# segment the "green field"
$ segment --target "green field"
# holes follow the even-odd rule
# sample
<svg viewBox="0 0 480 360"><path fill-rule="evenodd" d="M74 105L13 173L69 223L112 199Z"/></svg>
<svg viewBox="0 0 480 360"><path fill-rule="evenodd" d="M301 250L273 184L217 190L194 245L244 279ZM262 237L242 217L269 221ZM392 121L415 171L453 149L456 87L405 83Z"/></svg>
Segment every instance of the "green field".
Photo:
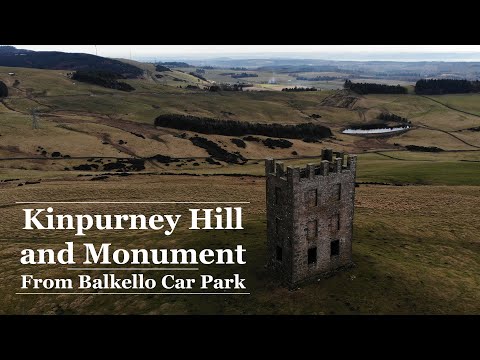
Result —
<svg viewBox="0 0 480 360"><path fill-rule="evenodd" d="M432 96L428 96L435 100L452 108L462 111L474 114L480 116L480 103L476 94L461 94L457 95L452 95Z"/></svg>
<svg viewBox="0 0 480 360"><path fill-rule="evenodd" d="M210 139L217 141L228 151L237 151L250 160L245 166L236 166L223 163L219 166L209 164L199 158L199 168L183 161L181 168L147 163L147 170L155 173L176 172L216 174L221 173L262 175L263 171L262 159L267 157L284 158L298 158L295 163L306 163L312 161L301 157L318 155L324 147L360 154L362 166L359 171L359 181L411 184L445 184L460 185L470 182L477 183L480 143L480 133L468 129L480 126L480 117L473 115L480 100L480 95L450 95L430 98L413 95L375 95L359 96L352 108L346 108L322 105L325 99L335 93L329 90L310 93L286 93L277 91L212 93L200 90L186 90L161 79L156 79L153 64L140 64L145 71L144 79L128 80L138 90L128 93L86 84L72 82L63 71L13 68L0 68L0 78L10 86L10 95L0 106L0 158L28 158L39 157L38 147L45 149L48 154L58 151L73 157L147 157L158 154L180 157L206 157L208 152L195 146L189 140L174 136L182 132L152 127L155 116L172 113L211 117L220 119L289 124L307 122L314 122L331 127L335 137L316 144L292 139L293 147L286 149L269 149L260 143L248 142L245 149L237 148L228 136L208 135ZM41 178L49 174L66 177L78 176L77 172L62 172L63 168L81 165L85 160L56 159L56 160L13 160L0 162L0 177L6 179L13 178L12 173L25 178ZM342 130L350 125L374 121L378 114L387 111L407 117L414 127L409 131L392 137L367 137L341 134ZM439 153L416 153L402 150L405 145L435 146L447 151ZM194 69L182 69L169 72L168 77L183 77L193 84L198 80L187 73ZM34 107L41 113L39 130L32 130L30 111ZM313 113L322 117L316 119L310 118ZM11 71L17 74L13 77L6 75ZM133 134L143 134L143 139ZM214 73L222 70L206 70ZM13 87L14 79L19 82Z"/></svg>

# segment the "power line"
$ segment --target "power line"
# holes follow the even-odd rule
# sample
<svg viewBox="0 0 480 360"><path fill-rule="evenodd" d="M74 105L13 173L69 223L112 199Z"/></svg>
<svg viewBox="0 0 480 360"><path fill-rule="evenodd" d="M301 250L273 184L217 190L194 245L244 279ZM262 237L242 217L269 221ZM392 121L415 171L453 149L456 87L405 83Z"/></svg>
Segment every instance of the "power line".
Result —
<svg viewBox="0 0 480 360"><path fill-rule="evenodd" d="M37 110L38 109L34 108L32 110L31 108L32 122L32 128L35 130L40 128L38 120Z"/></svg>

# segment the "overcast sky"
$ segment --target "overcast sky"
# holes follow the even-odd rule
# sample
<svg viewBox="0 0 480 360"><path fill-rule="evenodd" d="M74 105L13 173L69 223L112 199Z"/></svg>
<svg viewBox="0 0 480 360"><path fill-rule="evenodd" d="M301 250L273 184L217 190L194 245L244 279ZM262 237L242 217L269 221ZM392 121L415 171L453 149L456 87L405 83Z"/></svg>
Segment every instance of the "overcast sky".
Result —
<svg viewBox="0 0 480 360"><path fill-rule="evenodd" d="M70 45L15 45L20 48L42 51L51 51L78 52L95 54L97 47L98 55L109 57L118 57L138 59L146 57L170 58L174 57L183 58L207 58L227 56L260 57L265 55L303 57L307 55L313 58L324 58L329 59L336 58L340 60L344 56L351 60L376 59L393 59L397 56L403 60L439 60L440 54L449 54L447 60L480 60L480 45L96 45Z"/></svg>

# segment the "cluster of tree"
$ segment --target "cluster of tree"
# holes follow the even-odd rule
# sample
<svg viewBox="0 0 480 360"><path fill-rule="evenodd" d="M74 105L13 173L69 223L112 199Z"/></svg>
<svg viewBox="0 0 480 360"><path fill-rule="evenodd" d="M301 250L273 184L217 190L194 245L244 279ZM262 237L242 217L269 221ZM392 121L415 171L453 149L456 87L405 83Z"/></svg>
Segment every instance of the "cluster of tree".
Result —
<svg viewBox="0 0 480 360"><path fill-rule="evenodd" d="M480 81L459 80L455 79L422 79L416 82L415 89L416 94L432 95L439 94L446 94L469 93L475 93L480 92Z"/></svg>
<svg viewBox="0 0 480 360"><path fill-rule="evenodd" d="M199 74L204 74L206 73L205 69L202 69L198 68L194 71Z"/></svg>
<svg viewBox="0 0 480 360"><path fill-rule="evenodd" d="M135 66L116 60L88 54L55 52L43 52L28 51L20 54L16 53L4 52L0 53L0 66L47 69L64 70L73 70L71 71L84 70L103 71L118 74L126 78L137 78L143 74L143 70Z"/></svg>
<svg viewBox="0 0 480 360"><path fill-rule="evenodd" d="M271 148L269 149L282 148L290 148L293 144L293 143L287 140L283 139L276 139L268 138L262 141L262 142L265 146Z"/></svg>
<svg viewBox="0 0 480 360"><path fill-rule="evenodd" d="M298 76L297 75L296 80L305 81L330 81L338 79L336 78L338 77L326 76L319 76L310 78L302 76Z"/></svg>
<svg viewBox="0 0 480 360"><path fill-rule="evenodd" d="M407 150L411 151L420 152L443 152L444 150L440 148L433 146L427 147L415 145L408 145L406 146L405 146Z"/></svg>
<svg viewBox="0 0 480 360"><path fill-rule="evenodd" d="M171 68L174 67L185 67L183 68L189 67L193 67L189 64L184 62L161 62L157 63Z"/></svg>
<svg viewBox="0 0 480 360"><path fill-rule="evenodd" d="M295 86L294 88L283 88L282 91L289 92L297 92L312 91L316 91L318 90L314 87L309 88L307 87L299 87Z"/></svg>
<svg viewBox="0 0 480 360"><path fill-rule="evenodd" d="M167 164L174 162L179 162L179 160L166 155L157 154L149 158L149 160L155 160L160 163Z"/></svg>
<svg viewBox="0 0 480 360"><path fill-rule="evenodd" d="M395 114L390 113L386 112L382 112L382 113L378 115L377 119L385 121L391 121L405 124L409 124L412 122L408 120L408 119Z"/></svg>
<svg viewBox="0 0 480 360"><path fill-rule="evenodd" d="M236 79L241 78L247 78L258 77L258 74L252 73L248 73L242 72L244 73L235 73L229 76Z"/></svg>
<svg viewBox="0 0 480 360"><path fill-rule="evenodd" d="M155 70L158 72L162 72L171 71L171 69L163 65L158 64L155 66Z"/></svg>
<svg viewBox="0 0 480 360"><path fill-rule="evenodd" d="M201 80L206 81L208 80L203 76L199 74L194 72L190 72L189 74Z"/></svg>
<svg viewBox="0 0 480 360"><path fill-rule="evenodd" d="M72 79L77 81L84 82L108 88L129 92L135 90L132 86L124 82L117 81L123 77L121 75L110 72L102 71L83 70L79 70L72 75Z"/></svg>
<svg viewBox="0 0 480 360"><path fill-rule="evenodd" d="M246 148L246 142L241 139L236 138L232 138L231 141L234 144L238 147L241 148Z"/></svg>
<svg viewBox="0 0 480 360"><path fill-rule="evenodd" d="M4 82L0 81L0 98L5 97L9 96L8 95L8 88Z"/></svg>
<svg viewBox="0 0 480 360"><path fill-rule="evenodd" d="M238 164L243 164L248 160L238 153L231 153L224 149L216 143L205 138L196 136L189 139L194 145L205 149L212 158L229 163Z"/></svg>
<svg viewBox="0 0 480 360"><path fill-rule="evenodd" d="M407 94L407 89L399 85L394 86L394 85L379 84L373 83L354 83L347 79L344 84L344 88L352 91L358 94Z"/></svg>
<svg viewBox="0 0 480 360"><path fill-rule="evenodd" d="M193 85L188 85L184 88L191 90L199 90L201 89L197 86Z"/></svg>
<svg viewBox="0 0 480 360"><path fill-rule="evenodd" d="M145 159L142 159L132 158L130 159L118 159L116 163L108 163L103 165L104 170L107 171L116 170L117 172L140 171L145 170Z"/></svg>
<svg viewBox="0 0 480 360"><path fill-rule="evenodd" d="M244 86L245 87L250 87L253 85L249 84L236 84L220 83L222 84L218 84L212 85L207 89L212 92L227 91L243 91Z"/></svg>
<svg viewBox="0 0 480 360"><path fill-rule="evenodd" d="M320 125L311 123L306 123L294 125L284 125L276 123L270 124L237 121L231 120L226 121L211 118L174 114L165 114L158 116L155 120L155 126L170 128L208 134L214 134L231 136L260 135L279 138L300 139L308 137L319 139L329 137L332 135L330 128Z"/></svg>

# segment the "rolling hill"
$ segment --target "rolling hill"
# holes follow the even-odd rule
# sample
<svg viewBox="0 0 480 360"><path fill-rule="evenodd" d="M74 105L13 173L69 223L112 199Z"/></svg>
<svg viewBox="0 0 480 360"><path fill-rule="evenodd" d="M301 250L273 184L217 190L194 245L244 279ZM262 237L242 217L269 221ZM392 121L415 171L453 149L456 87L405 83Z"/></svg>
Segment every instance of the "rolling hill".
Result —
<svg viewBox="0 0 480 360"><path fill-rule="evenodd" d="M8 220L0 229L0 269L5 285L0 290L0 314L427 314L475 314L480 312L478 220L480 191L480 94L423 96L413 94L359 95L347 91L285 92L272 90L245 92L203 90L215 80L201 80L180 67L158 73L153 65L121 60L142 71L142 76L123 80L136 90L126 92L75 81L69 76L70 69L39 69L28 67L0 67L0 79L8 88L8 95L0 103L0 217ZM210 231L191 233L185 228L178 228L179 236L161 241L152 233L115 232L107 238L120 247L210 247L225 248L241 242L248 250L248 267L203 267L199 270L225 277L236 271L246 277L250 295L245 297L199 297L178 295L84 296L50 295L42 297L18 296L18 276L32 270L19 263L17 255L27 246L59 249L65 241L67 232L26 233L22 228L22 201L68 201L72 204L57 204L59 209L72 212L113 213L120 210L133 213L156 213L160 207L151 201L245 201L245 230L240 232ZM318 280L291 291L279 286L265 268L265 239L266 235L264 157L283 158L286 165L302 165L319 161L318 156L324 147L358 154L358 165L353 250L355 268L328 279ZM159 116L174 118L200 119L211 126L230 122L254 132L273 124L292 125L310 123L327 127L333 134L313 142L300 138L282 140L270 134L228 135L230 127L225 125L216 133L203 133L154 125ZM386 112L411 121L409 130L387 135L348 135L341 132L351 126L372 125ZM44 277L71 277L66 267L44 267L37 270ZM162 210L180 213L189 211L178 204L162 204ZM91 241L105 241L105 233L92 231ZM32 111L36 114L40 127L34 130ZM92 204L74 204L75 201L104 202ZM430 147L441 148L440 152L425 152ZM246 122L264 124L260 126L245 126ZM112 204L111 200L137 203Z"/></svg>
<svg viewBox="0 0 480 360"><path fill-rule="evenodd" d="M387 95L358 95L344 91L290 92L271 91L255 92L211 92L203 90L209 83L179 70L156 72L154 65L122 61L144 72L142 78L123 80L137 89L129 93L73 81L65 70L54 70L0 67L0 80L7 84L10 95L0 103L0 155L4 178L12 177L12 170L23 177L46 171L56 176L74 176L85 173L85 168L92 173L102 171L105 163L125 158L145 159L145 171L188 173L237 173L262 174L261 160L266 157L289 158L300 163L308 162L310 157L318 156L322 148L329 147L348 152L358 153L365 162L363 180L396 181L390 174L399 166L409 164L420 169L428 162L447 164L453 168L477 169L474 161L480 160L480 132L473 130L480 126L477 105L480 95L474 94L430 98L411 94ZM292 146L272 146L268 136L253 133L254 140L243 140L244 136L229 136L225 134L205 134L154 126L155 118L170 115L265 124L299 124L310 123L331 129L333 135L316 142L307 142L301 139L288 139ZM385 112L392 113L411 121L411 130L390 136L361 136L342 134L345 128L377 122L378 115ZM198 146L189 139L197 136L205 138L227 152L249 159L245 165L231 165L219 159L207 161L213 150ZM401 176L401 182L435 182L431 175L425 174L420 178ZM435 147L445 151L437 154L407 151L407 145L417 149ZM158 155L183 159L175 163L161 162L149 159ZM368 172L370 164L383 164L385 168L380 176ZM32 108L39 114L40 129L32 129ZM98 167L88 167L95 161L100 161ZM63 156L52 159L54 152Z"/></svg>
<svg viewBox="0 0 480 360"><path fill-rule="evenodd" d="M70 53L47 51L41 52L20 50L13 47L4 47L0 53L0 66L26 68L48 69L61 70L68 70L72 71L88 69L89 70L106 71L121 75L128 78L136 78L143 74L142 70L130 64L116 60L88 54L80 53Z"/></svg>

